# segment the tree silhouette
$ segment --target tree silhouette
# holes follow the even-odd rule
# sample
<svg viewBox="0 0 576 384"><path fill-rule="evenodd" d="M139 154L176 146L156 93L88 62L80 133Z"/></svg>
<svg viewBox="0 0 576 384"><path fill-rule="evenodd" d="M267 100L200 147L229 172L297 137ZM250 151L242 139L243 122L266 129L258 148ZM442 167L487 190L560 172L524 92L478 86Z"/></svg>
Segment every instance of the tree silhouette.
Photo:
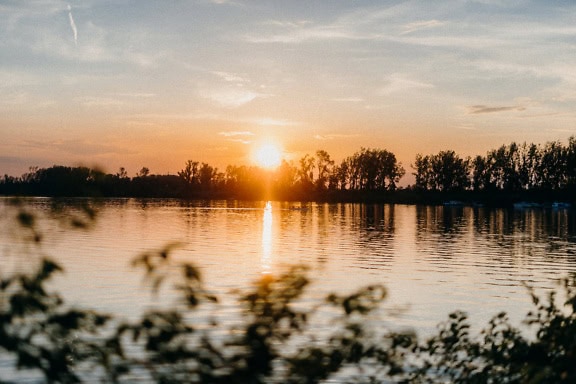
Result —
<svg viewBox="0 0 576 384"><path fill-rule="evenodd" d="M333 172L334 162L326 151L322 150L316 151L316 156L317 178L315 182L316 189L322 191L327 189L329 185L330 180L330 176Z"/></svg>
<svg viewBox="0 0 576 384"><path fill-rule="evenodd" d="M138 172L136 176L139 177L147 177L150 173L150 172L149 168L145 167L142 167L140 171Z"/></svg>
<svg viewBox="0 0 576 384"><path fill-rule="evenodd" d="M185 165L185 168L178 172L178 176L180 176L188 185L192 186L196 186L200 183L199 168L199 162L191 161L193 160L188 160Z"/></svg>
<svg viewBox="0 0 576 384"><path fill-rule="evenodd" d="M417 171L414 173L416 180L416 187L420 189L446 192L459 191L467 189L470 183L469 178L469 169L470 159L461 159L454 151L446 150L434 155L423 156L418 153L413 168ZM483 180L480 174L474 178L474 182L478 184ZM476 158L475 163L482 167L483 165L481 158Z"/></svg>

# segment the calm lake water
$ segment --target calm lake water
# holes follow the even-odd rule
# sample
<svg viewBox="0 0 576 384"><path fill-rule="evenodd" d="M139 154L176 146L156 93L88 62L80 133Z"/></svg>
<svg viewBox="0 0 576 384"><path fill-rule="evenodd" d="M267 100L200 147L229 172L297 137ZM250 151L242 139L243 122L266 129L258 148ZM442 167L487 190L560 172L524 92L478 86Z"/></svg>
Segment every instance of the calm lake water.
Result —
<svg viewBox="0 0 576 384"><path fill-rule="evenodd" d="M517 325L531 306L525 283L541 292L556 288L558 279L576 271L576 214L570 210L535 209L515 210L461 207L343 204L307 204L223 201L203 201L111 199L103 201L94 227L87 231L71 231L46 218L39 222L45 239L40 251L54 257L64 265L66 272L53 283L71 303L115 313L121 316L134 319L149 306L172 304L173 295L169 290L157 297L151 295L142 278L142 273L130 266L131 259L147 251L157 249L171 242L182 243L174 252L174 258L194 262L201 268L207 287L224 299L223 311L230 310L232 319L234 290L245 289L262 274L281 272L286 265L305 264L311 267L312 286L310 297L317 298L334 291L343 293L371 283L383 283L389 290L389 297L384 306L386 321L390 324L415 328L421 334L429 333L452 311L459 309L469 312L474 324L485 325L490 317L501 311L507 311ZM9 219L15 212L6 199L0 199L2 264L4 269L23 267L27 262L22 256L39 251L25 243ZM30 199L28 209L42 217L49 211L50 199Z"/></svg>

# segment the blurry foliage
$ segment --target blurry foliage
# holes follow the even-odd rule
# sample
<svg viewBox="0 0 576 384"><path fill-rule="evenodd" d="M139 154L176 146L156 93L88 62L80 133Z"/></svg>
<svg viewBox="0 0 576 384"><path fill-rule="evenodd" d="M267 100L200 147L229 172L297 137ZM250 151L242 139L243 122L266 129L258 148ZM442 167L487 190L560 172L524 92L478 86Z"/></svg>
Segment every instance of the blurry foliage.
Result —
<svg viewBox="0 0 576 384"><path fill-rule="evenodd" d="M472 337L466 313L454 312L438 328L438 333L422 341L411 332L383 329L375 318L387 291L382 285L369 286L347 295L332 294L314 305L306 304L302 299L310 283L307 269L302 266L291 267L279 276L265 275L246 291L238 294L241 323L221 324L216 320L199 315L198 307L212 305L217 310L219 302L205 287L200 270L193 265L176 261L171 253L179 244L168 244L165 248L143 254L134 259L133 266L142 269L154 292L161 295L164 284L173 283L182 301L172 309L158 309L144 313L139 321L127 322L90 310L70 308L59 294L48 289L50 280L63 269L55 261L40 256L27 272L10 271L0 266L0 358L12 361L16 370L40 374L42 381L52 383L97 382L216 383L317 383L325 381L355 383L576 383L576 277L561 281L567 302L559 305L556 292L543 299L528 289L535 307L525 318L524 324L535 336L528 337L510 323L505 313L496 315L478 335ZM87 228L97 215L97 210L89 200L77 206L54 204L54 218L72 228ZM38 221L21 202L16 201L15 218L21 230L39 234ZM41 236L30 239L38 251L41 246ZM317 320L329 316L329 324L318 327ZM62 214L63 210L72 211L72 216ZM2 377L0 381L8 382L10 378Z"/></svg>

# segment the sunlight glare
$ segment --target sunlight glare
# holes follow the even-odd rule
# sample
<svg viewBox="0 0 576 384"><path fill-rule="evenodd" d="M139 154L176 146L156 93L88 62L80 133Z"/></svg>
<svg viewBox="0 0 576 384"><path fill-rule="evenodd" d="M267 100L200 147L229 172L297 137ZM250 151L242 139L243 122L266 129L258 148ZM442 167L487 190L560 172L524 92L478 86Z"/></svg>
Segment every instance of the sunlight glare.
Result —
<svg viewBox="0 0 576 384"><path fill-rule="evenodd" d="M255 150L254 155L254 159L257 164L261 167L271 169L278 167L281 163L282 158L281 151L275 144L268 143L260 146Z"/></svg>
<svg viewBox="0 0 576 384"><path fill-rule="evenodd" d="M263 218L262 241L262 274L267 274L271 273L272 255L272 206L270 201L268 201L265 206Z"/></svg>

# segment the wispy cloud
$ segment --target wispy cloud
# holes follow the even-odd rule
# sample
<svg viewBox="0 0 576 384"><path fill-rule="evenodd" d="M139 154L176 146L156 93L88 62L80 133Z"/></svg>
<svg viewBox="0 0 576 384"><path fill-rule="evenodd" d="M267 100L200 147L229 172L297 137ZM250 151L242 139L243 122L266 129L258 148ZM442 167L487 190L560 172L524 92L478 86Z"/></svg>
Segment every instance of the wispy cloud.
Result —
<svg viewBox="0 0 576 384"><path fill-rule="evenodd" d="M313 23L309 20L292 21L284 20L267 20L269 21L264 21L263 24L265 24L280 27L284 27L297 28Z"/></svg>
<svg viewBox="0 0 576 384"><path fill-rule="evenodd" d="M434 88L433 84L423 82L410 78L407 74L396 73L387 77L385 81L385 86L381 89L379 93L383 95L387 95L398 92L410 89L417 89Z"/></svg>
<svg viewBox="0 0 576 384"><path fill-rule="evenodd" d="M425 20L427 21L422 21L407 23L409 24L404 25L403 29L405 30L399 34L402 35L408 34L410 33L425 29L440 27L446 24L447 23L436 20Z"/></svg>
<svg viewBox="0 0 576 384"><path fill-rule="evenodd" d="M212 3L220 5L227 5L242 6L243 4L241 2L232 0L208 0Z"/></svg>
<svg viewBox="0 0 576 384"><path fill-rule="evenodd" d="M108 144L79 139L71 139L69 140L39 141L35 140L27 140L22 143L21 146L31 148L54 151L55 150L76 155L91 155L89 156L112 154L120 154L124 155L138 153L130 149Z"/></svg>
<svg viewBox="0 0 576 384"><path fill-rule="evenodd" d="M526 108L522 106L496 106L476 105L466 107L469 114L480 114L495 113L511 111L524 111Z"/></svg>
<svg viewBox="0 0 576 384"><path fill-rule="evenodd" d="M322 135L318 134L314 136L314 139L324 141L328 140L343 139L358 137L361 135L357 134L341 134L335 133L333 134L326 134Z"/></svg>
<svg viewBox="0 0 576 384"><path fill-rule="evenodd" d="M118 96L130 98L139 99L144 99L156 97L156 94L154 93L147 93L137 92L133 92L131 93L119 93Z"/></svg>
<svg viewBox="0 0 576 384"><path fill-rule="evenodd" d="M221 89L219 90L215 90L208 92L204 97L208 99L223 107L228 108L236 108L248 103L249 103L257 98L268 97L269 95L253 91L241 89Z"/></svg>
<svg viewBox="0 0 576 384"><path fill-rule="evenodd" d="M255 123L262 126L294 126L301 125L301 123L293 121L286 120L282 120L270 118L259 118L261 119L257 119L253 122Z"/></svg>
<svg viewBox="0 0 576 384"><path fill-rule="evenodd" d="M227 82L237 83L241 84L250 82L248 79L238 74L234 73L219 71L215 71L211 73L217 76L223 80Z"/></svg>
<svg viewBox="0 0 576 384"><path fill-rule="evenodd" d="M332 101L341 102L359 103L364 101L364 99L363 98L355 97L347 97L342 98L335 98L331 99Z"/></svg>
<svg viewBox="0 0 576 384"><path fill-rule="evenodd" d="M113 108L120 108L126 105L125 101L114 98L106 97L84 97L80 99L80 103L86 107L90 107Z"/></svg>
<svg viewBox="0 0 576 384"><path fill-rule="evenodd" d="M392 6L357 8L344 12L332 20L322 23L310 21L284 21L272 20L267 22L268 26L276 27L276 30L268 31L264 33L245 35L245 39L249 42L256 43L283 43L290 44L329 40L352 41L397 41L401 36L421 30L425 30L444 26L447 22L434 19L429 20L411 21L414 12L413 4L399 4Z"/></svg>
<svg viewBox="0 0 576 384"><path fill-rule="evenodd" d="M285 32L267 35L257 34L259 35L249 35L245 37L245 41L253 43L282 43L291 44L321 40L358 40L379 37L375 35L366 36L357 34L353 31L331 26L317 26L301 27Z"/></svg>
<svg viewBox="0 0 576 384"><path fill-rule="evenodd" d="M252 143L252 141L250 140L243 139L237 138L239 139L230 139L227 141L236 142L247 145Z"/></svg>
<svg viewBox="0 0 576 384"><path fill-rule="evenodd" d="M72 13L72 9L70 5L68 5L68 13L70 26L72 30L75 44L76 46L78 43L78 33L75 21L74 20Z"/></svg>
<svg viewBox="0 0 576 384"><path fill-rule="evenodd" d="M223 132L219 132L219 135L226 137L246 136L254 136L254 133L249 131L221 131Z"/></svg>

